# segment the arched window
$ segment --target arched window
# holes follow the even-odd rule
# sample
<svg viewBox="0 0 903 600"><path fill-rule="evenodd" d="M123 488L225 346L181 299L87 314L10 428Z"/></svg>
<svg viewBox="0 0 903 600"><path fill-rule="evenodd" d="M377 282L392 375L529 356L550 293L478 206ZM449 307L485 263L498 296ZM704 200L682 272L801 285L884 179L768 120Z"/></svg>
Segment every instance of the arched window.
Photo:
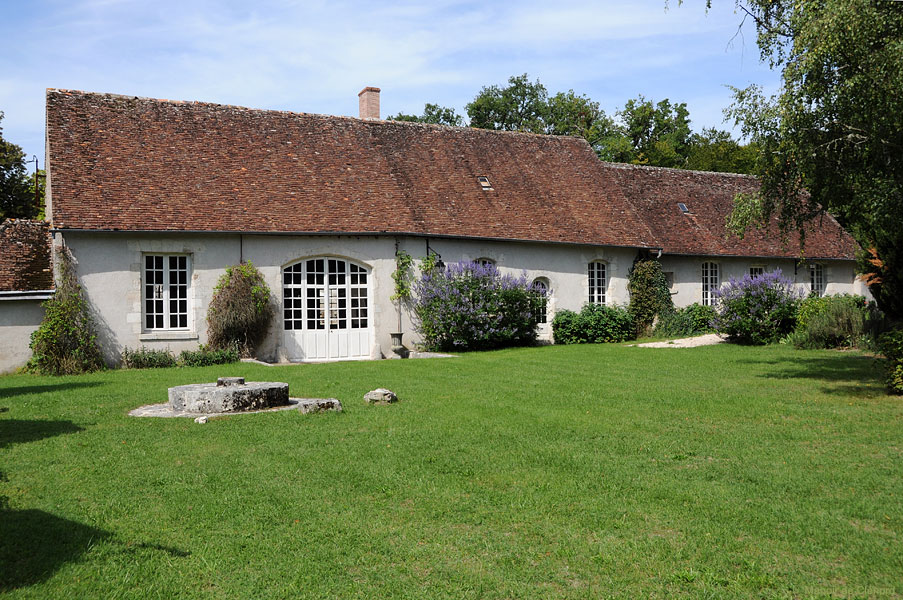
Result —
<svg viewBox="0 0 903 600"><path fill-rule="evenodd" d="M720 287L719 268L718 263L706 262L702 264L702 304L708 306L714 305L714 292Z"/></svg>
<svg viewBox="0 0 903 600"><path fill-rule="evenodd" d="M474 260L475 263L485 267L492 266L496 265L496 261L487 257L481 257Z"/></svg>
<svg viewBox="0 0 903 600"><path fill-rule="evenodd" d="M339 257L319 256L301 260L283 268L283 340L288 358L293 360L334 359L371 356L370 332L372 321L368 280L370 272L366 266Z"/></svg>
<svg viewBox="0 0 903 600"><path fill-rule="evenodd" d="M589 303L603 305L606 303L606 289L607 285L606 272L606 264L599 261L595 261L588 264L588 281Z"/></svg>
<svg viewBox="0 0 903 600"><path fill-rule="evenodd" d="M534 314L534 319L537 324L546 324L548 321L548 302L549 286L547 281L543 278L538 278L533 281L531 288L537 295L541 296L541 302Z"/></svg>

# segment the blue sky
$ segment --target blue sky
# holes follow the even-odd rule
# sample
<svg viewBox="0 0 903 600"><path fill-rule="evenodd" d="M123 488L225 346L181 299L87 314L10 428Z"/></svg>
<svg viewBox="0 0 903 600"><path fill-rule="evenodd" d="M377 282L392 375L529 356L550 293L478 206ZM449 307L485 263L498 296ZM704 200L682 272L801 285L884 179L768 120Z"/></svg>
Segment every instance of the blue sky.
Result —
<svg viewBox="0 0 903 600"><path fill-rule="evenodd" d="M22 2L2 0L0 38L5 40L0 75L0 106L4 136L44 162L44 93L48 87L209 102L303 112L357 116L357 93L367 85L381 87L382 116L403 112L419 114L425 102L436 102L465 114L464 107L484 85L504 84L509 76L527 73L554 93L571 89L596 101L610 114L636 95L687 103L695 131L705 126L732 127L722 123L722 110L731 100L726 84L741 88L756 82L770 92L778 86L778 75L760 63L753 29L748 23L738 35L741 16L735 12L733 0L717 0L707 14L704 0L672 1L666 11L664 0L568 0L391 2L267 0L57 0Z"/></svg>

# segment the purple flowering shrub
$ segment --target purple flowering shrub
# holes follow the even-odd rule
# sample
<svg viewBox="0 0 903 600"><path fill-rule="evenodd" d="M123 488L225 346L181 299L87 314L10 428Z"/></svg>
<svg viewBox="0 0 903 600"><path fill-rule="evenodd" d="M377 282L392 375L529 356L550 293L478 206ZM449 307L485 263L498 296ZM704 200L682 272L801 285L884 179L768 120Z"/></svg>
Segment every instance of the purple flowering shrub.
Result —
<svg viewBox="0 0 903 600"><path fill-rule="evenodd" d="M718 306L713 326L717 332L727 335L732 341L749 344L762 344L773 343L794 330L797 311L803 294L778 270L753 277L747 275L740 279L733 278L726 284L714 293Z"/></svg>
<svg viewBox="0 0 903 600"><path fill-rule="evenodd" d="M471 262L459 262L424 272L414 286L415 298L413 304L415 326L426 348L436 350L474 350L533 344L536 340L536 315L544 300L543 291L532 288L524 275L517 277L500 274L494 265L482 265Z"/></svg>

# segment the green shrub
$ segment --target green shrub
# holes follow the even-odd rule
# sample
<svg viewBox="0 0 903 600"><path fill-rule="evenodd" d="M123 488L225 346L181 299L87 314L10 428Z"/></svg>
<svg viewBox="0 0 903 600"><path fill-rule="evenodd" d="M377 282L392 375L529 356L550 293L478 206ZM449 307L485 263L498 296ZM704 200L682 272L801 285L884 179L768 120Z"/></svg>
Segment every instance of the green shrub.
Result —
<svg viewBox="0 0 903 600"><path fill-rule="evenodd" d="M859 348L873 349L876 345L876 340L884 327L884 317L874 304L870 304L861 296L840 295L840 296L811 297L803 301L796 329L787 339L796 347L802 349Z"/></svg>
<svg viewBox="0 0 903 600"><path fill-rule="evenodd" d="M712 324L716 314L714 307L695 303L686 307L665 312L660 315L653 334L658 337L676 337L698 335L714 331Z"/></svg>
<svg viewBox="0 0 903 600"><path fill-rule="evenodd" d="M123 350L121 357L123 368L135 369L164 368L180 366L191 367L206 366L238 362L240 358L237 348L212 349L202 344L199 349L194 351L188 350L182 351L177 359L169 349L150 349L143 346L134 350L127 347Z"/></svg>
<svg viewBox="0 0 903 600"><path fill-rule="evenodd" d="M879 346L887 361L886 368L887 374L886 381L889 391L896 394L903 394L903 329L898 329L883 334L880 338Z"/></svg>
<svg viewBox="0 0 903 600"><path fill-rule="evenodd" d="M813 295L802 300L797 315L797 320L796 331L806 327L811 319L817 315L823 313L827 310L829 305L835 305L839 303L848 305L852 308L864 308L869 304L863 296L855 295L843 294L841 295L817 296Z"/></svg>
<svg viewBox="0 0 903 600"><path fill-rule="evenodd" d="M622 307L600 305L589 303L584 305L579 313L567 310L558 311L553 320L552 325L555 343L560 344L591 343L603 343L620 342L635 338L636 330L635 324L628 310Z"/></svg>
<svg viewBox="0 0 903 600"><path fill-rule="evenodd" d="M151 349L141 346L140 348L133 350L127 347L122 350L121 357L121 364L123 368L136 369L177 367L176 359L169 350L155 349Z"/></svg>
<svg viewBox="0 0 903 600"><path fill-rule="evenodd" d="M241 356L250 356L265 337L274 314L274 307L269 289L261 273L248 261L235 266L228 267L216 286L207 312L208 334L208 345L213 349L224 349L237 348Z"/></svg>
<svg viewBox="0 0 903 600"><path fill-rule="evenodd" d="M102 369L104 364L94 331L94 325L88 305L74 271L68 248L62 247L56 253L59 277L54 295L42 304L45 310L41 324L31 335L30 347L33 354L25 370L45 375L78 374Z"/></svg>
<svg viewBox="0 0 903 600"><path fill-rule="evenodd" d="M237 348L216 349L212 349L204 345L200 345L199 349L195 351L186 350L181 352L179 356L179 362L182 366L191 367L207 366L234 363L240 361L240 356Z"/></svg>
<svg viewBox="0 0 903 600"><path fill-rule="evenodd" d="M646 334L651 327L656 317L664 313L673 311L673 303L666 277L659 262L655 260L648 259L636 261L628 275L628 289L630 296L628 310L635 324L637 336Z"/></svg>

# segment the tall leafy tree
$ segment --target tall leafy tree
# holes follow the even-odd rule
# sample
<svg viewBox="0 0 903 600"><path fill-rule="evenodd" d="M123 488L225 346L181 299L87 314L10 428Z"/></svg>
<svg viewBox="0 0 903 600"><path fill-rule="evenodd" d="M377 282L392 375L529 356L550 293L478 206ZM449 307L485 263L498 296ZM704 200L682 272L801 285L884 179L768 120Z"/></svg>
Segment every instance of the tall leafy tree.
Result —
<svg viewBox="0 0 903 600"><path fill-rule="evenodd" d="M29 183L29 179L24 161L25 155L20 146L7 141L2 137L2 127L0 127L0 221L7 218L31 218L37 215L38 209L35 204L33 187ZM4 114L0 110L0 122L3 118Z"/></svg>
<svg viewBox="0 0 903 600"><path fill-rule="evenodd" d="M585 96L577 95L572 89L567 92L560 92L548 98L544 132L553 135L568 135L582 137L587 140L596 152L601 155L607 145L607 141L615 132L613 119L607 116L598 103Z"/></svg>
<svg viewBox="0 0 903 600"><path fill-rule="evenodd" d="M426 102L423 114L418 116L401 113L387 118L390 120L425 123L461 127L463 124L463 117L457 114L454 109Z"/></svg>
<svg viewBox="0 0 903 600"><path fill-rule="evenodd" d="M903 2L884 0L738 0L738 11L754 22L758 33L757 41L763 60L782 73L782 85L779 93L767 97L757 85L735 91L735 104L726 112L762 150L759 167L762 184L760 194L738 198L733 225L738 232L753 221L777 215L784 229L801 229L825 210L836 216L864 248L874 249L870 261L862 264L871 274L871 289L882 308L895 319L903 318Z"/></svg>
<svg viewBox="0 0 903 600"><path fill-rule="evenodd" d="M628 100L618 115L621 121L623 134L629 143L629 147L621 145L626 152L617 157L618 161L666 167L684 167L689 153L691 131L689 113L685 103L671 103L667 98L655 104L641 95L637 98Z"/></svg>
<svg viewBox="0 0 903 600"><path fill-rule="evenodd" d="M471 103L466 105L471 127L509 131L523 131L537 133L545 133L549 109L547 89L538 80L534 83L530 82L527 74L510 77L506 87L493 86L483 87Z"/></svg>
<svg viewBox="0 0 903 600"><path fill-rule="evenodd" d="M755 172L757 158L759 154L758 146L754 143L742 144L731 136L729 132L712 128L704 128L701 133L695 133L691 136L686 164L686 168L696 170L751 174Z"/></svg>
<svg viewBox="0 0 903 600"><path fill-rule="evenodd" d="M748 172L757 152L754 145L742 146L726 133L704 130L702 134L692 134L688 110L685 103L672 103L667 99L655 103L640 96L627 102L615 119L607 115L597 102L572 90L551 95L540 81L531 82L527 74L509 77L507 86L484 86L466 109L472 127L489 129L584 137L602 160L657 166L738 172ZM427 104L422 116L400 114L390 119L460 125L462 120L450 109L445 109L434 104Z"/></svg>
<svg viewBox="0 0 903 600"><path fill-rule="evenodd" d="M474 99L466 108L472 127L488 129L531 132L540 134L565 135L583 137L603 159L613 158L609 148L617 144L612 140L622 136L615 126L613 119L607 116L598 103L583 95L578 95L572 90L550 96L544 85L537 81L531 83L527 74L510 77L506 87L493 86L483 87Z"/></svg>

